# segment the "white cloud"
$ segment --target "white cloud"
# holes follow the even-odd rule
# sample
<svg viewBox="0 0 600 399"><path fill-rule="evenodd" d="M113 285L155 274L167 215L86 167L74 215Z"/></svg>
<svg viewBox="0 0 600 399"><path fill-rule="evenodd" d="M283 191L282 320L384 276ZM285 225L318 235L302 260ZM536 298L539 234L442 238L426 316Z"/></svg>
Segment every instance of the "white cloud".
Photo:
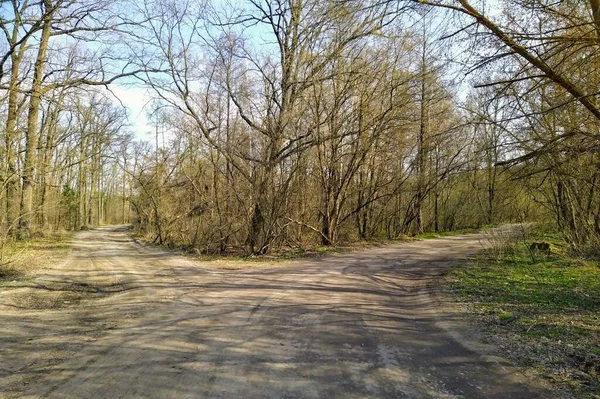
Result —
<svg viewBox="0 0 600 399"><path fill-rule="evenodd" d="M150 94L147 89L136 87L127 87L116 85L111 85L110 90L128 110L128 119L135 136L142 139L147 138L149 134L153 131L153 127L150 124L147 115L151 98ZM116 98L114 102L119 102Z"/></svg>

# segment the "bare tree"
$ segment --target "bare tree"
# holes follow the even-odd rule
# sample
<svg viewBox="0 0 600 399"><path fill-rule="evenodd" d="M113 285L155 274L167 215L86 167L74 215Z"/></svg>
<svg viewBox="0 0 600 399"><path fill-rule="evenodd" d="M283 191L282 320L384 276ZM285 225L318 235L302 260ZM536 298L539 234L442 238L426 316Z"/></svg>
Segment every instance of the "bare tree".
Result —
<svg viewBox="0 0 600 399"><path fill-rule="evenodd" d="M15 191L14 143L20 139L14 134L18 113L18 103L22 98L27 101L27 120L25 130L25 153L21 175L22 182L19 224L23 236L28 236L36 211L34 196L38 157L37 152L40 141L40 114L43 97L57 89L67 87L107 85L119 78L135 75L140 70L134 70L123 52L119 53L117 37L131 32L130 28L138 23L127 18L123 8L126 4L116 5L110 1L60 0L48 0L40 2L11 2L10 18L1 18L0 23L8 43L7 52L0 60L4 77L4 65L10 61L10 75L6 87L9 99L8 115L6 119L6 133L8 173L6 201L9 227L14 219L13 200ZM24 67L23 61L31 56L32 69L31 74Z"/></svg>

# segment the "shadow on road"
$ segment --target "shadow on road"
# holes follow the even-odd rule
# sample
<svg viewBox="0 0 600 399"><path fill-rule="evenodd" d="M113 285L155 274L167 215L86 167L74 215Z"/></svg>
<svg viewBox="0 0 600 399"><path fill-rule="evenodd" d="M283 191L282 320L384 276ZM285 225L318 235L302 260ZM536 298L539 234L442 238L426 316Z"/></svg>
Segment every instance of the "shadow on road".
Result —
<svg viewBox="0 0 600 399"><path fill-rule="evenodd" d="M235 272L211 269L158 250L134 245L119 230L80 233L69 263L16 292L0 296L1 325L0 332L3 337L0 396L95 397L197 397L458 398L517 398L554 397L502 359L484 356L465 346L440 325L461 325L453 314L444 312L445 304L436 296L429 295L429 281L443 273L452 264L480 247L476 236L412 243L328 258L299 261L285 267L259 268ZM61 307L33 309L14 300L24 293L31 296L36 291L63 301ZM77 294L78 300L67 299Z"/></svg>

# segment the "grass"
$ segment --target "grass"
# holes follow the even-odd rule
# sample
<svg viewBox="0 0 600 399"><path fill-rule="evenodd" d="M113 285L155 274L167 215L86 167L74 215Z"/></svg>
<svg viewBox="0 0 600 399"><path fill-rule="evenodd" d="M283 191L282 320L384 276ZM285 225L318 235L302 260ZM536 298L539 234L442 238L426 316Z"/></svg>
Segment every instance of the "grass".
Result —
<svg viewBox="0 0 600 399"><path fill-rule="evenodd" d="M479 229L462 229L458 230L439 232L429 232L417 235L410 238L419 240L420 239L430 239L446 237L454 236L473 233L480 231Z"/></svg>
<svg viewBox="0 0 600 399"><path fill-rule="evenodd" d="M30 240L17 241L11 240L4 242L0 249L0 286L8 283L9 281L27 278L36 272L64 259L71 249L71 241L72 233L63 231L46 233Z"/></svg>
<svg viewBox="0 0 600 399"><path fill-rule="evenodd" d="M569 256L559 236L550 234L538 234L523 242L513 242L505 252L476 258L466 265L455 268L445 277L451 292L460 301L466 304L467 308L481 323L489 340L502 350L504 354L522 365L535 367L559 386L570 388L577 398L600 398L600 269L598 262ZM548 255L529 251L529 241L542 241L551 243L551 251Z"/></svg>
<svg viewBox="0 0 600 399"><path fill-rule="evenodd" d="M295 248L293 249L283 250L272 255L284 260L288 260L325 257L335 254L339 254L357 251L396 243L403 240L373 240L371 241L358 241L350 243L328 246L318 245L312 248L302 249Z"/></svg>
<svg viewBox="0 0 600 399"><path fill-rule="evenodd" d="M292 247L283 248L272 251L264 255L254 255L245 253L241 248L229 248L225 253L200 251L182 243L168 243L161 246L166 249L194 256L194 258L202 262L218 264L223 263L232 263L236 269L244 266L261 265L279 263L284 263L289 261L325 257L333 255L346 253L405 242L447 237L479 232L481 229L461 229L461 230L438 232L430 232L412 236L402 236L396 239L382 239L364 240L340 243L336 245L325 246L321 245L308 246L304 248ZM149 245L158 245L149 237L134 231L129 234L134 239Z"/></svg>
<svg viewBox="0 0 600 399"><path fill-rule="evenodd" d="M292 248L275 251L265 255L250 255L240 252L230 252L223 254L208 254L190 250L186 248L180 249L184 253L191 254L197 260L201 262L210 263L214 267L233 270L269 266L284 265L288 262L306 259L316 259L338 254L346 253L374 247L392 243L398 241L377 242L379 241L364 241L346 245L330 246L316 246L312 248L303 249L299 248Z"/></svg>

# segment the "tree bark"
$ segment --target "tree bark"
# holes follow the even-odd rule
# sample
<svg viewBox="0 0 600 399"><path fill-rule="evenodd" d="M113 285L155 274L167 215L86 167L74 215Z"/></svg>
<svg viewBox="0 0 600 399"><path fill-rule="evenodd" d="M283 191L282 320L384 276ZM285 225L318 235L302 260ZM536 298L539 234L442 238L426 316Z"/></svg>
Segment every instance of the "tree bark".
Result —
<svg viewBox="0 0 600 399"><path fill-rule="evenodd" d="M34 214L33 204L34 194L34 184L36 161L36 157L38 142L38 121L42 92L42 84L44 68L46 61L49 40L52 26L51 21L56 9L52 5L51 0L44 0L44 7L43 26L40 38L39 46L34 68L34 73L30 97L28 112L25 155L22 180L23 184L20 211L20 221L19 225L20 233L23 237L28 237L31 233L31 224Z"/></svg>

